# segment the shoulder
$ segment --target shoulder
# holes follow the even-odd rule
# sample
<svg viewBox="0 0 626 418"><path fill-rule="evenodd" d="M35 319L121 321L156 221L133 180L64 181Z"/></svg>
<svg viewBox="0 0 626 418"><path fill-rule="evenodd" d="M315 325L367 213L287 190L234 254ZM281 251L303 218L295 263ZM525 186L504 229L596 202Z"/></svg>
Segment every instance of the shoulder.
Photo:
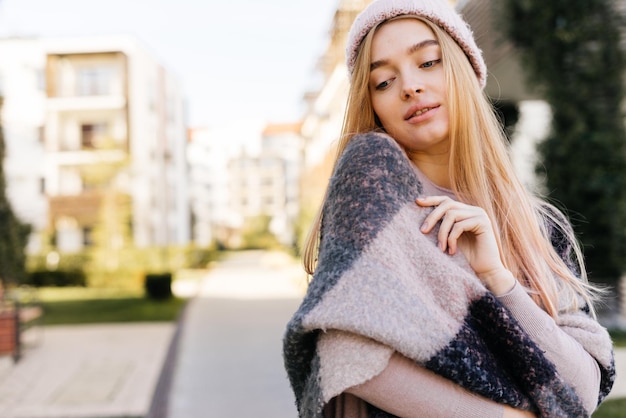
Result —
<svg viewBox="0 0 626 418"><path fill-rule="evenodd" d="M405 201L410 197L414 198L422 191L422 186L415 173L413 166L406 153L393 138L383 133L371 132L358 134L351 138L338 159L330 182L327 196L329 200L345 201L350 198L372 202L380 200Z"/></svg>
<svg viewBox="0 0 626 418"><path fill-rule="evenodd" d="M384 133L378 132L360 133L352 137L339 157L337 163L337 171L360 169L365 169L372 173L379 172L379 174L394 172L402 172L406 170L412 170L410 161L406 153L393 138Z"/></svg>
<svg viewBox="0 0 626 418"><path fill-rule="evenodd" d="M394 139L386 133L372 131L365 133L360 133L353 136L349 141L342 155L348 154L361 153L368 151L386 149L392 151L404 153L404 152Z"/></svg>

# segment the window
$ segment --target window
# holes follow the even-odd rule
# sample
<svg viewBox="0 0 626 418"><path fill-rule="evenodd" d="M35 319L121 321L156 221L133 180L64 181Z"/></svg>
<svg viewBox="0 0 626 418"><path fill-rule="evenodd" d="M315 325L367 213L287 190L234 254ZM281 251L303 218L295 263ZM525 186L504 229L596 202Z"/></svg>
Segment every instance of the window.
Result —
<svg viewBox="0 0 626 418"><path fill-rule="evenodd" d="M81 148L85 149L85 148L89 149L96 148L99 142L105 134L107 129L106 124L102 123L96 124L85 124L81 125Z"/></svg>
<svg viewBox="0 0 626 418"><path fill-rule="evenodd" d="M107 95L111 93L111 87L113 75L113 70L109 67L90 67L77 70L77 96L90 96Z"/></svg>
<svg viewBox="0 0 626 418"><path fill-rule="evenodd" d="M174 99L170 98L166 103L167 120L172 124L176 122L176 118L177 114L176 110L176 103Z"/></svg>
<svg viewBox="0 0 626 418"><path fill-rule="evenodd" d="M158 108L157 107L157 90L156 86L154 82L150 82L147 86L146 90L148 101L148 105L150 110L153 114L157 112Z"/></svg>
<svg viewBox="0 0 626 418"><path fill-rule="evenodd" d="M36 79L37 87L39 91L44 92L46 91L46 75L44 69L37 69L35 70L36 74Z"/></svg>
<svg viewBox="0 0 626 418"><path fill-rule="evenodd" d="M39 126L37 129L37 133L38 141L41 145L42 144L45 142L45 127L43 126Z"/></svg>
<svg viewBox="0 0 626 418"><path fill-rule="evenodd" d="M93 246L94 242L93 237L93 228L91 227L83 227L83 243L84 247Z"/></svg>

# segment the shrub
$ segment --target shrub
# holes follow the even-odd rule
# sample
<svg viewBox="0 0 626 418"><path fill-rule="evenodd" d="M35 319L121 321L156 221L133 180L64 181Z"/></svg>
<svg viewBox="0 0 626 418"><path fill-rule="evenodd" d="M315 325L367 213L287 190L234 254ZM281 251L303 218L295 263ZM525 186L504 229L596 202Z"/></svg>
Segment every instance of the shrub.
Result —
<svg viewBox="0 0 626 418"><path fill-rule="evenodd" d="M74 286L86 286L86 276L84 272L77 270L72 271L60 270L56 270L52 271L48 270L38 270L27 273L25 283L36 287L51 286L57 287Z"/></svg>
<svg viewBox="0 0 626 418"><path fill-rule="evenodd" d="M171 285L172 281L172 274L168 272L167 273L153 274L155 273L146 274L145 279L145 287L146 295L151 299L168 299L172 297Z"/></svg>

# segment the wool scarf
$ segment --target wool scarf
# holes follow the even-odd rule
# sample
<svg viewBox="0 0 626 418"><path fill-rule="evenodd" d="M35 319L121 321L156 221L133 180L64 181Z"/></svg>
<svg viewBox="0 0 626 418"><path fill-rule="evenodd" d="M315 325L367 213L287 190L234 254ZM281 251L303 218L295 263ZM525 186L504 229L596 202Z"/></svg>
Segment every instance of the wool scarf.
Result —
<svg viewBox="0 0 626 418"><path fill-rule="evenodd" d="M484 287L461 253L451 256L437 249L437 233L421 234L419 227L431 209L418 207L414 201L422 191L422 186L407 155L391 137L380 133L355 135L340 157L330 180L323 212L317 268L302 303L289 322L283 339L283 353L285 366L296 400L299 416L303 418L323 418L324 407L330 402L328 383L320 371L325 366L318 352L318 336L327 330L339 330L365 337L391 348L424 367L483 397L520 409L532 410L540 417L581 417L588 416L574 390L560 376L553 365L505 307ZM561 312L557 321L559 326L579 341L599 363L602 376L599 402L609 393L615 376L610 338L604 329L583 310Z"/></svg>

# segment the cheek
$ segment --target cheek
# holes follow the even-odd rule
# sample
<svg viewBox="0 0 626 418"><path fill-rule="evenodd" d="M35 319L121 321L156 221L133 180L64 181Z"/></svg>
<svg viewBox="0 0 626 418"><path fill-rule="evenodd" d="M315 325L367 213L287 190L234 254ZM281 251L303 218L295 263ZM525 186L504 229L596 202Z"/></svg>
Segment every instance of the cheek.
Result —
<svg viewBox="0 0 626 418"><path fill-rule="evenodd" d="M383 98L379 97L372 100L372 105L374 112L378 118L378 119L383 125L386 129L390 119L390 115L393 114L393 103L386 101Z"/></svg>

